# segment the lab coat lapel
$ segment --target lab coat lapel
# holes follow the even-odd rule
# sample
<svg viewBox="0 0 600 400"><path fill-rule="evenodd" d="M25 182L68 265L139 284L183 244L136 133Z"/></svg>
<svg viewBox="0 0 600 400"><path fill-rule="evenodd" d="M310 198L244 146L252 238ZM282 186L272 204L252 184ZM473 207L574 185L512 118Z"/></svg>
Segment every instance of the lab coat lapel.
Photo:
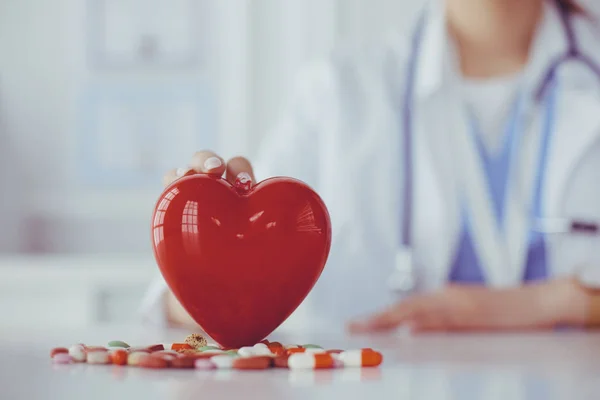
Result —
<svg viewBox="0 0 600 400"><path fill-rule="evenodd" d="M486 179L474 144L471 139L465 114L460 102L456 102L452 114L455 140L454 144L455 164L458 168L457 174L460 178L461 193L465 211L470 222L471 236L479 261L482 272L490 286L507 286L511 284L510 275L506 273L509 265L504 237L499 230L494 213L491 206L492 202Z"/></svg>

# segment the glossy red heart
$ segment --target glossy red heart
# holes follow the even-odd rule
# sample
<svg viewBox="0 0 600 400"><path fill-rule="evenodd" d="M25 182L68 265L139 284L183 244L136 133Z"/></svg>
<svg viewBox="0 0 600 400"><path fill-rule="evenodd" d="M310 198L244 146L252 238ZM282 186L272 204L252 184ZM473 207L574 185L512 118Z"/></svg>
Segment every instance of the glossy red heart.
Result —
<svg viewBox="0 0 600 400"><path fill-rule="evenodd" d="M173 293L196 322L219 344L233 348L257 343L277 328L301 304L321 275L327 259L331 243L331 226L328 211L319 196L303 182L289 178L270 178L251 188L235 187L223 179L202 175L192 175L179 180L167 188L159 198L153 215L152 240L155 257L163 276Z"/></svg>

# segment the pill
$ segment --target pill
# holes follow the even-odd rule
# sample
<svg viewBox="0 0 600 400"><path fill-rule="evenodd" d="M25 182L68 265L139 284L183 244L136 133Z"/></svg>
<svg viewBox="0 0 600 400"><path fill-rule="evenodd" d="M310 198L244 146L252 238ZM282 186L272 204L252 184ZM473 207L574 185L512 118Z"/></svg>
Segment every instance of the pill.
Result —
<svg viewBox="0 0 600 400"><path fill-rule="evenodd" d="M107 347L108 352L113 352L118 350L122 350L129 351L129 349L128 348L120 347Z"/></svg>
<svg viewBox="0 0 600 400"><path fill-rule="evenodd" d="M110 361L110 356L108 352L106 351L88 351L87 356L87 363L90 364L108 364Z"/></svg>
<svg viewBox="0 0 600 400"><path fill-rule="evenodd" d="M328 354L322 354L298 353L290 356L288 360L288 368L293 369L321 369L332 368L334 363L333 358Z"/></svg>
<svg viewBox="0 0 600 400"><path fill-rule="evenodd" d="M307 349L322 349L322 347L314 344L305 344L300 347Z"/></svg>
<svg viewBox="0 0 600 400"><path fill-rule="evenodd" d="M198 349L207 346L207 341L206 339L203 335L196 333L195 334L191 334L186 337L184 341L184 343L188 344L191 348Z"/></svg>
<svg viewBox="0 0 600 400"><path fill-rule="evenodd" d="M321 348L307 348L306 350L305 348L305 353L316 354L328 353L325 350Z"/></svg>
<svg viewBox="0 0 600 400"><path fill-rule="evenodd" d="M170 362L175 359L179 358L179 356L171 354L159 352L155 352L150 354L150 356L154 357L158 357L163 359L167 361L168 362Z"/></svg>
<svg viewBox="0 0 600 400"><path fill-rule="evenodd" d="M222 351L219 347L215 346L210 346L206 345L208 346L203 346L199 348L197 348L198 351L202 351L217 350Z"/></svg>
<svg viewBox="0 0 600 400"><path fill-rule="evenodd" d="M140 361L143 357L149 356L150 355L146 352L141 352L137 351L139 352L132 352L128 354L127 363L129 365L130 365L134 366L139 365Z"/></svg>
<svg viewBox="0 0 600 400"><path fill-rule="evenodd" d="M275 357L279 357L282 356L287 355L287 351L282 347L273 347L275 348L270 348L270 349L272 353Z"/></svg>
<svg viewBox="0 0 600 400"><path fill-rule="evenodd" d="M189 349L193 349L191 348L193 347L186 343L173 343L170 349L173 350L177 351Z"/></svg>
<svg viewBox="0 0 600 400"><path fill-rule="evenodd" d="M287 356L279 356L281 357L276 357L274 360L274 366L278 368L288 368L288 361L289 357Z"/></svg>
<svg viewBox="0 0 600 400"><path fill-rule="evenodd" d="M131 353L139 352L150 353L151 351L146 347L133 347L135 348L130 348L127 350Z"/></svg>
<svg viewBox="0 0 600 400"><path fill-rule="evenodd" d="M381 365L383 358L382 354L373 350L369 349L363 349L359 350L352 350L343 352L339 356L345 367L369 367Z"/></svg>
<svg viewBox="0 0 600 400"><path fill-rule="evenodd" d="M152 353L153 352L165 350L165 347L162 345L164 344L156 344L147 347L147 350Z"/></svg>
<svg viewBox="0 0 600 400"><path fill-rule="evenodd" d="M206 352L198 352L200 351L185 349L187 350L182 350L178 352L177 351L178 355L192 357L196 359L201 358L209 358L213 356L214 355Z"/></svg>
<svg viewBox="0 0 600 400"><path fill-rule="evenodd" d="M196 358L192 357L184 356L171 360L170 365L173 368L187 369L189 368L190 369L195 367Z"/></svg>
<svg viewBox="0 0 600 400"><path fill-rule="evenodd" d="M233 360L234 361L236 357L233 357L229 355L219 355L211 358L210 361L215 365L217 369L228 369L232 368L233 364Z"/></svg>
<svg viewBox="0 0 600 400"><path fill-rule="evenodd" d="M126 365L127 363L129 352L123 348L121 348L110 353L110 357L112 364L119 365Z"/></svg>
<svg viewBox="0 0 600 400"><path fill-rule="evenodd" d="M220 355L226 353L222 350L216 349L218 350L209 350L202 352L201 353L201 354L210 355Z"/></svg>
<svg viewBox="0 0 600 400"><path fill-rule="evenodd" d="M333 357L333 368L343 368L344 366L343 362L338 358Z"/></svg>
<svg viewBox="0 0 600 400"><path fill-rule="evenodd" d="M107 347L114 347L129 348L130 346L130 345L123 341L115 340L113 341L109 341L107 345Z"/></svg>
<svg viewBox="0 0 600 400"><path fill-rule="evenodd" d="M57 354L65 353L68 354L69 352L70 351L66 348L62 347L52 348L50 354L51 358L55 356Z"/></svg>
<svg viewBox="0 0 600 400"><path fill-rule="evenodd" d="M259 370L266 369L270 367L272 362L272 358L264 356L256 356L252 357L245 357L235 358L232 365L233 369L250 370Z"/></svg>
<svg viewBox="0 0 600 400"><path fill-rule="evenodd" d="M169 362L160 357L156 357L149 355L145 355L139 359L139 363L138 364L139 366L144 368L161 369L166 368L169 366Z"/></svg>
<svg viewBox="0 0 600 400"><path fill-rule="evenodd" d="M86 352L84 347L80 344L77 344L70 347L68 353L72 358L74 362L85 362L86 360Z"/></svg>
<svg viewBox="0 0 600 400"><path fill-rule="evenodd" d="M267 345L270 343L269 340L265 339L259 342L260 343Z"/></svg>
<svg viewBox="0 0 600 400"><path fill-rule="evenodd" d="M266 345L268 344L263 343L258 343L254 345L253 348L258 349L267 349L270 348Z"/></svg>
<svg viewBox="0 0 600 400"><path fill-rule="evenodd" d="M290 355L298 353L303 353L307 350L305 348L301 348L297 347L298 348L293 348L287 349L287 354Z"/></svg>
<svg viewBox="0 0 600 400"><path fill-rule="evenodd" d="M238 351L238 355L241 357L251 357L255 355L255 348L253 347L241 347Z"/></svg>
<svg viewBox="0 0 600 400"><path fill-rule="evenodd" d="M57 353L52 357L52 361L57 364L68 364L72 362L72 358L68 353L60 352L61 353Z"/></svg>
<svg viewBox="0 0 600 400"><path fill-rule="evenodd" d="M201 370L210 370L215 369L215 364L209 359L204 359L196 359L194 365L195 368Z"/></svg>
<svg viewBox="0 0 600 400"><path fill-rule="evenodd" d="M283 345L279 342L271 342L266 345L270 348L275 348L280 347L278 348L283 348Z"/></svg>
<svg viewBox="0 0 600 400"><path fill-rule="evenodd" d="M268 348L254 348L253 356L262 356L275 357L275 354Z"/></svg>
<svg viewBox="0 0 600 400"><path fill-rule="evenodd" d="M85 350L87 353L99 351L106 352L108 351L108 349L104 347L100 346L89 346L91 347L86 347Z"/></svg>

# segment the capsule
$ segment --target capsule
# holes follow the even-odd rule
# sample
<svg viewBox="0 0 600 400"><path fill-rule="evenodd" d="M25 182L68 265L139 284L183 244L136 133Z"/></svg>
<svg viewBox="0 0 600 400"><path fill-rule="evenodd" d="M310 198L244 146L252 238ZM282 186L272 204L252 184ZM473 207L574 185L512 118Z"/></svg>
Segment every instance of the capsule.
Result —
<svg viewBox="0 0 600 400"><path fill-rule="evenodd" d="M359 350L354 350L346 351L340 354L339 358L343 363L345 367L372 367L377 366L381 364L383 360L382 354L378 352L371 349L363 349Z"/></svg>
<svg viewBox="0 0 600 400"><path fill-rule="evenodd" d="M70 351L66 348L62 347L59 347L51 349L50 355L52 359L56 354L64 353L68 354L69 352Z"/></svg>
<svg viewBox="0 0 600 400"><path fill-rule="evenodd" d="M148 345L147 350L152 353L157 351L161 351L166 349L165 348L163 344L154 344L156 345L149 346Z"/></svg>
<svg viewBox="0 0 600 400"><path fill-rule="evenodd" d="M123 348L121 348L110 353L110 357L112 364L117 365L126 365L127 363L129 352Z"/></svg>
<svg viewBox="0 0 600 400"><path fill-rule="evenodd" d="M250 347L246 346L239 349L238 350L238 355L241 357L251 357L256 355L254 347Z"/></svg>
<svg viewBox="0 0 600 400"><path fill-rule="evenodd" d="M101 350L97 350L95 351L88 351L87 354L87 363L90 364L106 364L110 363L110 356L108 352L106 351Z"/></svg>
<svg viewBox="0 0 600 400"><path fill-rule="evenodd" d="M324 353L317 354L313 353L297 353L290 356L288 360L288 368L293 369L324 369L333 368L334 364L334 360L332 356L328 354Z"/></svg>
<svg viewBox="0 0 600 400"><path fill-rule="evenodd" d="M236 358L236 357L228 355L219 355L211 358L210 361L215 365L217 369L229 369L233 367L233 362Z"/></svg>
<svg viewBox="0 0 600 400"><path fill-rule="evenodd" d="M211 360L207 359L203 358L205 359L196 359L194 364L195 368L195 369L204 370L210 370L215 369L215 365Z"/></svg>
<svg viewBox="0 0 600 400"><path fill-rule="evenodd" d="M274 366L277 368L288 368L288 362L289 356L285 355L284 356L280 356L275 358L274 361Z"/></svg>
<svg viewBox="0 0 600 400"><path fill-rule="evenodd" d="M52 357L52 361L56 364L69 364L73 361L72 360L71 356L67 353L61 352L62 353L57 353Z"/></svg>
<svg viewBox="0 0 600 400"><path fill-rule="evenodd" d="M195 367L196 358L188 356L182 356L184 357L179 357L174 359L170 361L170 366L174 368L185 369L190 369Z"/></svg>
<svg viewBox="0 0 600 400"><path fill-rule="evenodd" d="M234 359L232 366L234 369L251 370L259 370L266 369L270 367L272 362L272 358L265 356L257 356L253 357L242 357Z"/></svg>
<svg viewBox="0 0 600 400"><path fill-rule="evenodd" d="M166 360L160 357L156 357L149 355L145 355L139 359L139 363L138 364L139 366L144 368L161 369L167 368L169 366L169 362Z"/></svg>
<svg viewBox="0 0 600 400"><path fill-rule="evenodd" d="M77 344L70 347L68 352L69 354L75 362L85 362L86 360L86 352L84 346L80 344Z"/></svg>
<svg viewBox="0 0 600 400"><path fill-rule="evenodd" d="M135 366L139 365L140 362L143 357L149 356L148 352L143 352L140 351L136 352L132 352L128 354L127 363L128 365Z"/></svg>

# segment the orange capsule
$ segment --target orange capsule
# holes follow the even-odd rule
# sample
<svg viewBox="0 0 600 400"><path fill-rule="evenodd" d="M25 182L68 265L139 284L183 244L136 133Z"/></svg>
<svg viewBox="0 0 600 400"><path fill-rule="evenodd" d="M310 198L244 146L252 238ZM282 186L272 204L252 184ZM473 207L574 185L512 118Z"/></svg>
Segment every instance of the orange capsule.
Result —
<svg viewBox="0 0 600 400"><path fill-rule="evenodd" d="M129 354L127 350L123 349L119 349L111 352L110 357L111 362L116 365L125 365L127 364L128 354Z"/></svg>
<svg viewBox="0 0 600 400"><path fill-rule="evenodd" d="M193 348L188 344L186 343L173 343L171 346L171 350L179 351L182 350L188 350Z"/></svg>
<svg viewBox="0 0 600 400"><path fill-rule="evenodd" d="M160 357L156 357L148 355L144 357L142 357L139 361L139 366L145 368L160 369L167 368L169 365L168 361Z"/></svg>
<svg viewBox="0 0 600 400"><path fill-rule="evenodd" d="M334 359L330 354L324 353L298 353L290 356L288 360L288 367L291 369L326 369L333 368L334 364Z"/></svg>
<svg viewBox="0 0 600 400"><path fill-rule="evenodd" d="M287 355L287 351L282 347L276 347L270 349L273 354L278 357Z"/></svg>
<svg viewBox="0 0 600 400"><path fill-rule="evenodd" d="M290 355L298 353L303 353L307 350L304 348L291 348L287 350L287 354Z"/></svg>
<svg viewBox="0 0 600 400"><path fill-rule="evenodd" d="M269 345L270 341L269 343L269 340L265 339L261 341L258 343L262 343L266 345Z"/></svg>
<svg viewBox="0 0 600 400"><path fill-rule="evenodd" d="M383 360L382 354L376 351L369 349L362 349L360 350L353 350L344 352L339 355L340 359L346 367L372 367L377 366L381 364Z"/></svg>
<svg viewBox="0 0 600 400"><path fill-rule="evenodd" d="M232 368L236 369L249 370L259 370L266 369L270 367L272 362L272 357L266 356L256 356L254 357L242 357L234 359L232 366Z"/></svg>
<svg viewBox="0 0 600 400"><path fill-rule="evenodd" d="M288 368L288 362L289 356L285 355L284 356L280 356L275 358L274 361L274 366L278 368Z"/></svg>

